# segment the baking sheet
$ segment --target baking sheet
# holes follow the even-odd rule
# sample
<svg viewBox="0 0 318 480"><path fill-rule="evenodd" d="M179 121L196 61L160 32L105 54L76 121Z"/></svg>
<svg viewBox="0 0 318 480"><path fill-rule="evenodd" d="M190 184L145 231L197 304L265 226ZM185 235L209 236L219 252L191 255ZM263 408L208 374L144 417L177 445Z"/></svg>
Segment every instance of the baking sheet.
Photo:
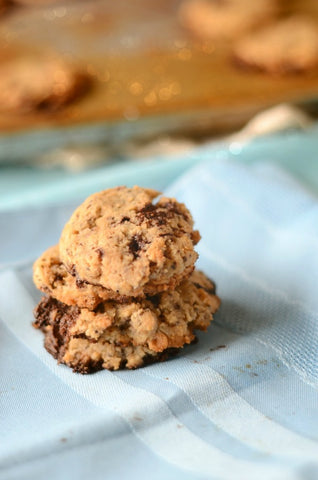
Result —
<svg viewBox="0 0 318 480"><path fill-rule="evenodd" d="M0 61L4 62L10 58L26 54L38 56L48 53L57 53L85 70L93 79L94 85L87 95L58 112L22 115L0 115L0 137L1 147L0 160L17 160L64 144L117 143L141 136L151 136L166 132L211 131L228 131L237 128L259 111L271 105L283 102L312 102L318 99L318 69L306 75L296 75L285 77L273 77L265 74L240 71L230 60L230 45L197 40L178 24L177 12L181 0L136 0L129 2L123 1L98 0L94 1L63 2L44 7L16 7L0 20ZM314 0L298 1L286 2L286 9L291 12L307 12L318 18L318 4Z"/></svg>

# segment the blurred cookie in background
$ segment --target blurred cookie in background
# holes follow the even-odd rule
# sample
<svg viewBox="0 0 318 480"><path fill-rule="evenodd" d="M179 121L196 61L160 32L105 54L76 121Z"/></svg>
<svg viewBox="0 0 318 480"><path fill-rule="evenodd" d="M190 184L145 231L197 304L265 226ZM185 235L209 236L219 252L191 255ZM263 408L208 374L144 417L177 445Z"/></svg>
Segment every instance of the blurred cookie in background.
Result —
<svg viewBox="0 0 318 480"><path fill-rule="evenodd" d="M6 62L0 65L0 110L24 113L38 111L52 111L57 110L85 93L91 84L90 78L75 67L60 59L49 57L36 58L26 57L22 57Z"/></svg>
<svg viewBox="0 0 318 480"><path fill-rule="evenodd" d="M278 11L278 2L274 0L186 0L181 3L178 14L181 24L195 35L203 39L220 40L229 40L238 37L253 28L263 24L276 16Z"/></svg>
<svg viewBox="0 0 318 480"><path fill-rule="evenodd" d="M299 73L311 70L318 66L318 23L308 17L302 16L292 16L257 31L249 34L240 40L233 48L233 54L235 62L239 67L267 72L271 74L282 75L294 73Z"/></svg>

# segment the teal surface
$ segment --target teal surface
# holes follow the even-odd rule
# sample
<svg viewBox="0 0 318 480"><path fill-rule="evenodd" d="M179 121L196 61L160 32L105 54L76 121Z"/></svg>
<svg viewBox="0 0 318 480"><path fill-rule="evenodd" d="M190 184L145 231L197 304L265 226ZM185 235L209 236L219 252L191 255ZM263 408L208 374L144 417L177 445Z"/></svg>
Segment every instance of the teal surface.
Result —
<svg viewBox="0 0 318 480"><path fill-rule="evenodd" d="M0 171L0 209L3 210L47 204L56 205L73 200L80 200L95 191L121 184L130 185L137 184L163 190L182 173L199 162L216 160L222 158L233 158L240 162L248 164L266 161L281 166L299 180L313 192L318 193L318 125L317 124L305 131L290 131L255 139L244 145L233 143L217 142L197 148L177 158L157 157L142 161L116 160L111 164L78 173L68 172L62 169L45 170L23 166L1 166Z"/></svg>

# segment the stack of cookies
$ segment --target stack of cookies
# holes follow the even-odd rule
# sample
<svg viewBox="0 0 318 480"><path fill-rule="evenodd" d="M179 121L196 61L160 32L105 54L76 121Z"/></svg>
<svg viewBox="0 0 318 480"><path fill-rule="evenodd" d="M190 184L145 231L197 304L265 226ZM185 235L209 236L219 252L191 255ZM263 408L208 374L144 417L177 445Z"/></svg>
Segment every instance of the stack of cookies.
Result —
<svg viewBox="0 0 318 480"><path fill-rule="evenodd" d="M92 195L77 208L64 228L58 245L48 249L34 264L34 281L37 287L46 294L35 309L35 321L33 325L43 331L45 336L45 348L61 363L68 365L76 372L87 373L102 369L136 368L150 362L166 359L171 354L195 339L194 329L206 330L220 304L220 300L215 294L215 285L201 272L193 269L198 255L193 248L200 239L199 231L193 230L193 219L187 208L174 199L162 197L157 201L158 191L136 187L131 188L121 187L106 190Z"/></svg>

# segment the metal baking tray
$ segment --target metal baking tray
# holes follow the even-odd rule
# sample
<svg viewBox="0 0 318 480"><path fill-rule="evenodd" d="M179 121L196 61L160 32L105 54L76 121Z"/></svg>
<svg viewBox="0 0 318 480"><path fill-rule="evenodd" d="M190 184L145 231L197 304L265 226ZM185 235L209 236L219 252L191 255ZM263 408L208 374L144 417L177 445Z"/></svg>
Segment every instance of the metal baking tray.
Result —
<svg viewBox="0 0 318 480"><path fill-rule="evenodd" d="M0 64L15 56L28 55L37 56L53 52L76 64L93 78L93 86L87 94L58 112L17 115L0 114L0 162L25 160L52 149L63 146L98 144L117 147L133 138L148 138L165 133L191 134L227 132L237 128L262 109L285 101L310 105L318 100L318 70L302 75L275 77L260 73L242 71L233 64L230 57L231 45L227 43L215 43L196 39L180 25L177 14L180 0L116 0L92 0L88 2L80 0L35 7L15 7L0 19ZM313 0L285 2L287 11L307 13L318 18L318 2Z"/></svg>

